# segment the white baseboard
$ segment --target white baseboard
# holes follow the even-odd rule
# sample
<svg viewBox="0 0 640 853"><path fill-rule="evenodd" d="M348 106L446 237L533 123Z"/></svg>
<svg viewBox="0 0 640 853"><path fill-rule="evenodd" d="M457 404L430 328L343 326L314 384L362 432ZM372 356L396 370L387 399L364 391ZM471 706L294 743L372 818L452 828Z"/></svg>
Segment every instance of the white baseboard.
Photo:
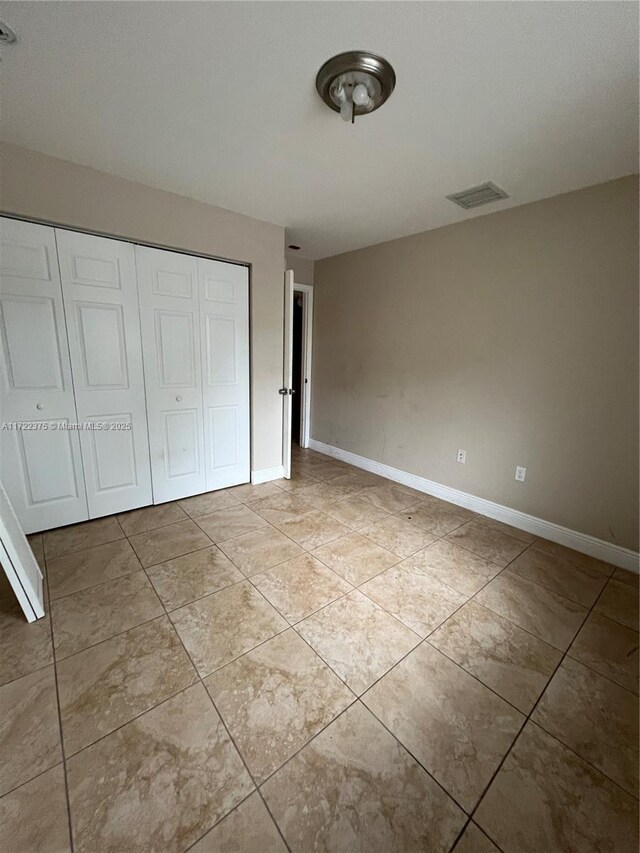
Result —
<svg viewBox="0 0 640 853"><path fill-rule="evenodd" d="M282 465L271 468L251 471L251 482L254 484L259 484L283 478L284 476L284 469Z"/></svg>
<svg viewBox="0 0 640 853"><path fill-rule="evenodd" d="M480 514L502 522L630 571L639 572L640 555L636 552L502 505L461 491L321 442L311 438L309 445L311 449L417 490L466 508Z"/></svg>

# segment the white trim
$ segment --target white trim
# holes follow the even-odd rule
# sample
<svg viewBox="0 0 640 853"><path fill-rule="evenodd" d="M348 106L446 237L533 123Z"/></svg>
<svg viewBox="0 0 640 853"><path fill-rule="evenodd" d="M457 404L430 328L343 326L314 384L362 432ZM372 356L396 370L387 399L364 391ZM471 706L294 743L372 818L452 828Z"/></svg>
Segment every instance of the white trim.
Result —
<svg viewBox="0 0 640 853"><path fill-rule="evenodd" d="M636 552L591 536L447 486L312 439L309 448L391 480L466 508L480 514L505 523L630 571L638 573L640 555Z"/></svg>
<svg viewBox="0 0 640 853"><path fill-rule="evenodd" d="M294 282L294 298L296 290L304 294L303 305L303 353L302 376L302 398L300 414L301 419L300 428L300 446L307 449L310 445L311 401L312 387L312 359L313 325L314 287L310 285Z"/></svg>
<svg viewBox="0 0 640 853"><path fill-rule="evenodd" d="M272 468L266 469L255 470L251 472L251 484L259 484L275 480L284 478L284 466L280 465Z"/></svg>
<svg viewBox="0 0 640 853"><path fill-rule="evenodd" d="M43 575L8 497L0 482L0 572L3 568L28 622L32 622L44 616Z"/></svg>

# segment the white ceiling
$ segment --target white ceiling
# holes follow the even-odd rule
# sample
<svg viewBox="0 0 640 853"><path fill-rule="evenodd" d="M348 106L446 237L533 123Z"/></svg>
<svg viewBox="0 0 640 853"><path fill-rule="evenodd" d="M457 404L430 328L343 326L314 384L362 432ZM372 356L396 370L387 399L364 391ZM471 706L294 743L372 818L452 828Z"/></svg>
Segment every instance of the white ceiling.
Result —
<svg viewBox="0 0 640 853"><path fill-rule="evenodd" d="M3 51L2 138L6 141L286 226L287 242L301 245L304 257L319 258L637 172L638 8L636 3L601 2L284 2L132 2L10 2L3 5L2 16L18 33L19 42ZM398 82L393 96L379 111L348 126L322 103L314 89L315 74L326 58L347 49L368 49L383 55L394 65ZM470 214L456 207L444 196L490 178L512 197Z"/></svg>

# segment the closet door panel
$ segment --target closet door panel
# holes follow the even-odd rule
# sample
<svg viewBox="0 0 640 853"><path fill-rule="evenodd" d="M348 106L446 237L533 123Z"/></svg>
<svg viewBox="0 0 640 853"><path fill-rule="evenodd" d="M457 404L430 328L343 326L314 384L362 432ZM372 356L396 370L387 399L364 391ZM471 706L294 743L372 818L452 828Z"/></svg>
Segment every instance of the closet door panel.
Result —
<svg viewBox="0 0 640 853"><path fill-rule="evenodd" d="M144 247L136 247L143 343L154 504L203 492L208 488L205 474L201 355L197 260L186 255Z"/></svg>
<svg viewBox="0 0 640 853"><path fill-rule="evenodd" d="M128 243L60 229L56 229L60 266L79 421L87 427L80 432L80 436L90 518L96 517L152 504L151 480L134 247Z"/></svg>
<svg viewBox="0 0 640 853"><path fill-rule="evenodd" d="M202 330L203 390L205 413L205 446L207 489L211 490L248 482L250 478L249 391L248 267L205 259L198 259L201 325Z"/></svg>
<svg viewBox="0 0 640 853"><path fill-rule="evenodd" d="M77 421L54 230L45 226L2 218L0 222L1 251L0 256L0 360L0 418L4 425L0 431L0 476L22 526L28 533L86 520L88 516L78 432L63 427ZM9 425L15 422L28 423L30 428L13 429Z"/></svg>

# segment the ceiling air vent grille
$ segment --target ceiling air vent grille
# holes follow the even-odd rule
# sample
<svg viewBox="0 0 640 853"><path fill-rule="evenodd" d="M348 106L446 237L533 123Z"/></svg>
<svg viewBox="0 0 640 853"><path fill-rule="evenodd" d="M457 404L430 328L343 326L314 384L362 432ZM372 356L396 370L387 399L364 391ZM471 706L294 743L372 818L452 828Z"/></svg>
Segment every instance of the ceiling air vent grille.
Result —
<svg viewBox="0 0 640 853"><path fill-rule="evenodd" d="M447 198L466 210L472 209L482 205L494 202L503 199L508 198L508 194L491 182L487 182L463 191L448 195Z"/></svg>

